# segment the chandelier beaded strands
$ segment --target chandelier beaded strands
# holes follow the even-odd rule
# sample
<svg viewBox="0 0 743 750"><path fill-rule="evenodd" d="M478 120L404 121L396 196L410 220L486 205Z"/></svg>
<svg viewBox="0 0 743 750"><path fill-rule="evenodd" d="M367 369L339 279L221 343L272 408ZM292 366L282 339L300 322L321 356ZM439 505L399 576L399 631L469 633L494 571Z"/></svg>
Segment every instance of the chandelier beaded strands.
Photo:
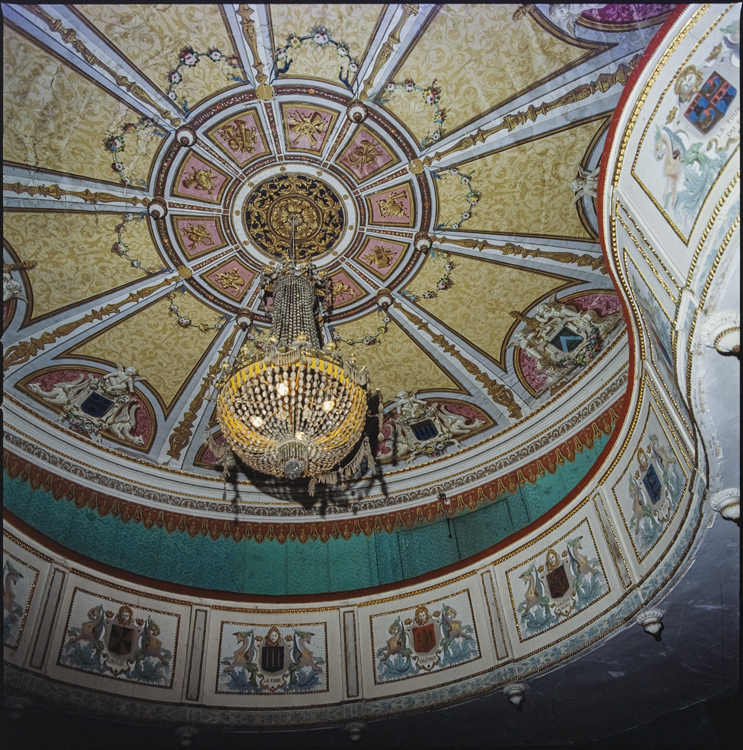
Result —
<svg viewBox="0 0 743 750"><path fill-rule="evenodd" d="M337 468L363 436L371 392L368 374L338 353L335 341L323 346L319 325L324 315L324 277L311 262L296 263L295 234L299 216L291 216L290 256L280 267L265 267L262 277L263 293L273 296L271 336L262 350L253 352L245 345L240 351L217 398L217 418L230 449L248 466L262 473L293 480L305 477L310 478L309 491L313 496L316 483L343 484L353 477L366 457L369 468L375 464L368 437L364 438L355 456L345 467Z"/></svg>

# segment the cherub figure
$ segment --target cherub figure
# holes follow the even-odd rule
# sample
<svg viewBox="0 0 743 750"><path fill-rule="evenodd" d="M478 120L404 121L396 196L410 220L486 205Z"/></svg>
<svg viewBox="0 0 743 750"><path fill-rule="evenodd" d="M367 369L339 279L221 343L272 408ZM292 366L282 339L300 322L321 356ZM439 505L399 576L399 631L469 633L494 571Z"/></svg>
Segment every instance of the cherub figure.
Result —
<svg viewBox="0 0 743 750"><path fill-rule="evenodd" d="M600 167L598 166L590 172L586 171L580 164L578 167L578 175L570 182L570 187L575 194L572 204L576 203L580 199L585 196L591 197L597 199L598 181Z"/></svg>

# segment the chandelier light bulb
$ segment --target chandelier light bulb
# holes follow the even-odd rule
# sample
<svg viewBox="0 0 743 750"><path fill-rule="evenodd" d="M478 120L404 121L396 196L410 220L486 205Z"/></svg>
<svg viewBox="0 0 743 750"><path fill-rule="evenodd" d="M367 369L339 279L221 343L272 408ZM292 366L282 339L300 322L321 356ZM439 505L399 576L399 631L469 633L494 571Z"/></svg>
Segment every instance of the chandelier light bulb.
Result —
<svg viewBox="0 0 743 750"><path fill-rule="evenodd" d="M325 413L329 412L333 409L335 405L335 401L331 399L327 400L322 403L322 408Z"/></svg>
<svg viewBox="0 0 743 750"><path fill-rule="evenodd" d="M259 416L254 415L250 419L251 424L256 428L260 428L263 424L263 419Z"/></svg>
<svg viewBox="0 0 743 750"><path fill-rule="evenodd" d="M277 392L280 396L284 396L288 394L289 390L287 383L283 382L282 382L278 384L276 388Z"/></svg>

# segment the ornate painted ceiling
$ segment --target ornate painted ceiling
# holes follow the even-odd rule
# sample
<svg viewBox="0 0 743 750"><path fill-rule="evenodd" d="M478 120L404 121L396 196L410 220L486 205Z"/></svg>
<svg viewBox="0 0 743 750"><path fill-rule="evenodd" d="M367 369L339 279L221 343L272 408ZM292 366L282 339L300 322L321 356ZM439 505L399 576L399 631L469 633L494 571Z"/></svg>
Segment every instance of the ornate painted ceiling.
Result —
<svg viewBox="0 0 743 750"><path fill-rule="evenodd" d="M609 123L624 83L670 6L643 6L381 5L32 5L4 7L4 372L11 474L34 455L34 482L68 500L37 516L11 508L40 530L83 554L158 578L225 590L291 594L358 589L418 576L479 552L527 527L568 497L589 473L618 419L629 366L624 321L601 253L594 200L600 159ZM382 470L353 490L323 494L314 504L302 493L240 477L225 494L206 434L220 445L213 400L222 365L242 347L262 348L271 319L259 291L260 271L286 257L290 216L298 216L298 250L328 275L331 312L322 332L369 372L385 401L383 439L376 448ZM187 568L192 546L174 546L169 569L142 569L134 551L105 551L108 523L211 541L227 556L238 554L229 536L282 543L256 547L261 564L295 571L285 584ZM385 573L335 569L299 580L294 555L314 555L307 540L330 542L336 561L357 554L374 530L391 539L400 529L421 535L413 553ZM443 518L458 523L461 547L452 552L433 534ZM102 518L93 537L70 520L77 506ZM519 499L519 510L497 519L488 502L505 495ZM394 298L387 312L377 305L383 288ZM253 320L246 334L236 322L241 310Z"/></svg>

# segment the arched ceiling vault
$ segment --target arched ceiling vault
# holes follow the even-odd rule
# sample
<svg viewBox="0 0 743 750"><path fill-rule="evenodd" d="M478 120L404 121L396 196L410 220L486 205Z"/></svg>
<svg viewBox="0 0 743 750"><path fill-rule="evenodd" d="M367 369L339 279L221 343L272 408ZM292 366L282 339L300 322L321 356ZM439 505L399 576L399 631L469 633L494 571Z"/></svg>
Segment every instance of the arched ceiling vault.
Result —
<svg viewBox="0 0 743 750"><path fill-rule="evenodd" d="M276 541L263 564L293 566L289 548L333 543L338 560L359 551L370 534L392 535L427 518L429 537L450 516L466 538L456 550L433 553L423 537L399 570L293 582L280 591L208 575L144 566L151 575L185 584L259 593L320 593L392 583L455 563L531 526L584 481L619 417L628 359L623 316L601 254L593 195L606 130L624 83L669 8L639 5L630 20L599 9L565 18L538 6L457 5L8 5L4 17L4 263L22 290L3 303L8 469L18 474L34 454L48 491L67 500L35 518L15 504L12 512L77 552L144 574L135 560L101 552L104 534L163 533L194 528L234 554L236 538ZM361 489L298 505L277 489L240 479L225 499L205 433L220 441L212 399L220 365L243 345L262 347L271 323L258 291L261 269L286 253L287 211L301 211L310 229L298 248L332 279L333 313L323 333L367 369L383 394L385 425L377 454L383 473ZM397 445L393 434L402 392L415 394L439 421L439 440L415 435ZM121 404L81 413L72 386L93 378L115 381L126 395ZM94 543L76 528L74 496L108 530ZM522 503L507 523L494 518L492 500L507 495ZM254 318L247 340L235 321L242 307ZM387 313L377 306L377 291L390 289L394 302ZM352 101L361 100L367 117L354 123L347 112ZM430 235L433 247L423 254L414 248L417 233ZM164 206L165 218L153 218L152 206ZM444 440L444 422L457 428Z"/></svg>

